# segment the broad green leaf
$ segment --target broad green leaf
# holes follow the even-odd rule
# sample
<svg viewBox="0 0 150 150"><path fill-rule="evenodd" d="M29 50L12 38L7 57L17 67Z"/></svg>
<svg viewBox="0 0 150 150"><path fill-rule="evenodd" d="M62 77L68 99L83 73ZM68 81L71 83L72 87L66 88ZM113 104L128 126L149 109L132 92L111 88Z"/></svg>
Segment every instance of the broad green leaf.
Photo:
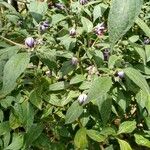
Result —
<svg viewBox="0 0 150 150"><path fill-rule="evenodd" d="M30 95L30 102L34 105L41 110L42 106L42 100L40 92L37 90L33 90Z"/></svg>
<svg viewBox="0 0 150 150"><path fill-rule="evenodd" d="M70 81L70 84L76 84L81 82L85 80L85 76L83 75L78 75L74 76Z"/></svg>
<svg viewBox="0 0 150 150"><path fill-rule="evenodd" d="M141 73L137 70L133 68L129 68L131 67L124 69L125 74L127 75L129 79L133 81L138 87L139 85L139 89L140 88L149 95L150 95L150 89L148 84L147 83L147 82Z"/></svg>
<svg viewBox="0 0 150 150"><path fill-rule="evenodd" d="M23 73L27 66L29 62L30 58L28 54L26 53L18 53L20 54L16 54L11 57L6 64L4 68L3 77L3 82L2 93L5 95L9 94L16 86L17 85L16 81L19 76Z"/></svg>
<svg viewBox="0 0 150 150"><path fill-rule="evenodd" d="M45 15L47 11L48 7L47 3L46 2L36 1L31 1L29 5L28 6L29 11L34 19L38 22L40 22L42 19L43 15Z"/></svg>
<svg viewBox="0 0 150 150"><path fill-rule="evenodd" d="M23 135L14 134L13 137L12 141L9 146L4 149L7 150L20 150L21 149L23 145L23 139L24 141L23 136Z"/></svg>
<svg viewBox="0 0 150 150"><path fill-rule="evenodd" d="M134 43L138 41L139 39L139 35L134 35L130 37L129 40L130 42Z"/></svg>
<svg viewBox="0 0 150 150"><path fill-rule="evenodd" d="M89 33L90 32L93 30L93 23L88 19L84 17L82 17L81 20L83 27L84 30Z"/></svg>
<svg viewBox="0 0 150 150"><path fill-rule="evenodd" d="M123 140L117 139L120 146L120 150L132 150L131 146L125 141Z"/></svg>
<svg viewBox="0 0 150 150"><path fill-rule="evenodd" d="M108 66L111 70L113 68L116 62L116 61L120 59L121 58L116 55L111 55L109 58L108 62Z"/></svg>
<svg viewBox="0 0 150 150"><path fill-rule="evenodd" d="M104 127L100 133L103 135L107 136L111 135L115 136L116 134L116 132L114 128L110 127L105 127L105 129Z"/></svg>
<svg viewBox="0 0 150 150"><path fill-rule="evenodd" d="M145 49L146 57L146 61L149 62L150 60L150 45L145 45Z"/></svg>
<svg viewBox="0 0 150 150"><path fill-rule="evenodd" d="M85 149L87 147L88 143L86 135L86 129L84 128L80 128L77 132L74 139L75 146L80 149Z"/></svg>
<svg viewBox="0 0 150 150"><path fill-rule="evenodd" d="M95 100L100 98L107 93L110 89L112 85L112 81L110 77L100 77L96 79L92 82L92 83L89 90L88 97L86 103L87 103L92 100Z"/></svg>
<svg viewBox="0 0 150 150"><path fill-rule="evenodd" d="M112 0L112 1L109 14L108 21L108 26L109 38L112 45L113 47L115 44L132 26L133 25L136 18L139 14L141 9L142 4L142 0L121 0L123 1L117 0Z"/></svg>
<svg viewBox="0 0 150 150"><path fill-rule="evenodd" d="M43 130L43 126L39 124L33 124L29 129L25 135L24 141L25 139L25 144L27 147L31 145L33 142L34 141L40 136Z"/></svg>
<svg viewBox="0 0 150 150"><path fill-rule="evenodd" d="M82 114L83 110L82 106L79 105L78 101L75 101L69 108L67 111L65 121L66 125L67 124L74 122L77 118L78 119L81 114Z"/></svg>
<svg viewBox="0 0 150 150"><path fill-rule="evenodd" d="M11 131L10 130L9 122L7 121L0 123L0 136L5 134Z"/></svg>
<svg viewBox="0 0 150 150"><path fill-rule="evenodd" d="M112 107L112 99L111 98L107 98L107 97L108 96L104 95L100 97L96 100L97 107L98 106L101 117L103 124L103 125L107 125L106 124L109 119L111 113Z"/></svg>
<svg viewBox="0 0 150 150"><path fill-rule="evenodd" d="M119 127L118 133L117 134L125 133L129 133L133 132L133 131L136 127L136 122L134 121L126 121L122 123L121 123Z"/></svg>
<svg viewBox="0 0 150 150"><path fill-rule="evenodd" d="M101 6L100 5L96 5L94 8L93 13L93 21L95 22L96 19L102 16L101 11Z"/></svg>
<svg viewBox="0 0 150 150"><path fill-rule="evenodd" d="M59 81L61 82L57 82L55 83L50 85L49 88L50 91L57 91L66 89L68 87L68 83L63 81Z"/></svg>
<svg viewBox="0 0 150 150"><path fill-rule="evenodd" d="M144 32L150 39L150 29L146 23L141 19L138 17L135 22Z"/></svg>
<svg viewBox="0 0 150 150"><path fill-rule="evenodd" d="M8 133L7 133L3 136L4 138L3 137L4 144L4 148L8 146L10 142L11 138L11 135L9 131Z"/></svg>
<svg viewBox="0 0 150 150"><path fill-rule="evenodd" d="M64 15L60 14L56 14L52 15L52 24L54 25L63 20L66 18Z"/></svg>
<svg viewBox="0 0 150 150"><path fill-rule="evenodd" d="M0 122L2 122L4 118L4 114L2 110L0 108Z"/></svg>
<svg viewBox="0 0 150 150"><path fill-rule="evenodd" d="M150 148L150 140L147 139L141 135L137 134L134 134L135 140L138 145L145 146L149 148Z"/></svg>
<svg viewBox="0 0 150 150"><path fill-rule="evenodd" d="M95 130L90 129L92 130L87 130L87 135L92 139L95 141L100 142L104 142L106 138L107 137L103 135L99 132Z"/></svg>

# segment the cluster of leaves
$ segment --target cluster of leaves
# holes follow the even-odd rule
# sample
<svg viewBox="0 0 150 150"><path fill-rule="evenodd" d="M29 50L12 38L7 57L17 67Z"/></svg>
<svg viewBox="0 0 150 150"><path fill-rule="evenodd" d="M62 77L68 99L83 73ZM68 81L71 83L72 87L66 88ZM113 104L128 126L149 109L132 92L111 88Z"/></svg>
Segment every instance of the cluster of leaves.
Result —
<svg viewBox="0 0 150 150"><path fill-rule="evenodd" d="M48 150L85 149L128 150L135 149L142 150L150 148L150 69L150 27L150 4L149 0L92 0L84 2L73 0L69 1L65 0L45 2L36 0L30 1L19 1L19 13L9 4L0 0L0 101L0 149L11 150L39 149ZM30 47L24 44L26 37L32 37L35 41ZM43 31L41 27L44 21L49 22L49 28ZM97 32L100 25L104 27Z"/></svg>

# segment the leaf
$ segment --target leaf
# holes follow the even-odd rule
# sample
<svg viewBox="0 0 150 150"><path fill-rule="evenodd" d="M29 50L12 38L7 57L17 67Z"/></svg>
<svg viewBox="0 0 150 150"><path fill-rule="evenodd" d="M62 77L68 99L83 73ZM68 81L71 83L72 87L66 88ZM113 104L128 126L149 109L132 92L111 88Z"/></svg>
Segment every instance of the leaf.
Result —
<svg viewBox="0 0 150 150"><path fill-rule="evenodd" d="M14 134L13 137L12 141L10 145L3 150L20 150L22 148L23 144L23 135Z"/></svg>
<svg viewBox="0 0 150 150"><path fill-rule="evenodd" d="M79 149L85 149L87 147L88 143L86 135L86 129L84 128L80 128L77 132L74 139L75 146Z"/></svg>
<svg viewBox="0 0 150 150"><path fill-rule="evenodd" d="M150 45L145 45L145 49L146 57L146 61L149 62L150 60Z"/></svg>
<svg viewBox="0 0 150 150"><path fill-rule="evenodd" d="M10 130L9 122L7 121L0 123L0 136L5 134L11 131Z"/></svg>
<svg viewBox="0 0 150 150"><path fill-rule="evenodd" d="M99 132L95 130L87 130L87 134L90 138L94 140L94 141L101 142L105 141L106 137Z"/></svg>
<svg viewBox="0 0 150 150"><path fill-rule="evenodd" d="M96 79L95 79L90 87L87 100L86 103L87 103L92 100L95 100L100 98L107 93L110 89L112 85L112 82L110 77L100 77Z"/></svg>
<svg viewBox="0 0 150 150"><path fill-rule="evenodd" d="M119 127L118 133L117 134L125 133L129 133L133 132L134 129L135 131L136 126L136 122L134 121L126 121L122 123L121 123Z"/></svg>
<svg viewBox="0 0 150 150"><path fill-rule="evenodd" d="M143 20L138 17L137 18L135 22L144 32L150 39L150 28L148 26Z"/></svg>
<svg viewBox="0 0 150 150"><path fill-rule="evenodd" d="M142 0L121 0L123 1L117 0L112 0L112 1L109 14L108 21L108 26L109 38L112 46L112 48L115 44L132 26L133 25L136 18L139 14L141 9L142 4Z"/></svg>
<svg viewBox="0 0 150 150"><path fill-rule="evenodd" d="M39 124L33 124L29 129L25 135L25 140L24 138L25 144L27 147L31 145L33 142L34 141L40 136L43 130L43 126Z"/></svg>
<svg viewBox="0 0 150 150"><path fill-rule="evenodd" d="M5 95L9 94L16 86L17 85L16 81L19 76L23 73L27 66L29 62L30 58L28 54L26 53L18 53L20 54L16 54L11 57L6 64L4 68L3 77L3 82L2 93Z"/></svg>
<svg viewBox="0 0 150 150"><path fill-rule="evenodd" d="M29 5L27 5L29 10L29 11L34 19L39 23L42 19L45 14L46 14L48 7L47 3L46 2L36 1L31 1Z"/></svg>
<svg viewBox="0 0 150 150"><path fill-rule="evenodd" d="M120 147L120 150L132 150L132 149L129 144L125 141L123 140L117 139L119 143Z"/></svg>
<svg viewBox="0 0 150 150"><path fill-rule="evenodd" d="M56 83L50 85L49 88L50 91L56 91L63 90L67 88L69 84L67 82L61 81L60 82L56 82Z"/></svg>
<svg viewBox="0 0 150 150"><path fill-rule="evenodd" d="M84 81L85 79L84 75L77 75L70 80L70 84L76 84Z"/></svg>
<svg viewBox="0 0 150 150"><path fill-rule="evenodd" d="M54 25L63 20L66 18L64 15L60 14L56 14L52 15L52 24Z"/></svg>
<svg viewBox="0 0 150 150"><path fill-rule="evenodd" d="M96 5L94 8L93 13L93 21L95 22L96 19L102 16L101 11L101 6L100 5Z"/></svg>
<svg viewBox="0 0 150 150"><path fill-rule="evenodd" d="M109 58L108 62L108 66L111 70L113 68L116 62L116 61L120 59L121 58L116 55L111 55Z"/></svg>
<svg viewBox="0 0 150 150"><path fill-rule="evenodd" d="M103 125L107 125L106 124L109 119L111 113L112 107L112 99L111 98L107 98L107 96L105 95L103 96L102 96L96 100L96 103L99 109L99 110L103 124Z"/></svg>
<svg viewBox="0 0 150 150"><path fill-rule="evenodd" d="M143 135L135 134L134 133L135 140L138 145L145 146L149 148L150 148L150 141L142 136Z"/></svg>
<svg viewBox="0 0 150 150"><path fill-rule="evenodd" d="M129 79L133 81L136 85L149 95L150 95L150 89L147 83L147 82L141 73L137 70L129 67L129 68L124 69L125 74L127 75Z"/></svg>
<svg viewBox="0 0 150 150"><path fill-rule="evenodd" d="M40 92L37 90L33 90L30 95L30 102L34 105L41 110L42 106L42 100Z"/></svg>
<svg viewBox="0 0 150 150"><path fill-rule="evenodd" d="M93 30L93 23L88 19L84 17L82 17L81 20L82 26L83 24L83 29L87 32L89 33L90 32Z"/></svg>
<svg viewBox="0 0 150 150"><path fill-rule="evenodd" d="M67 124L74 122L77 118L78 119L81 114L82 114L83 110L82 106L79 105L78 101L75 101L69 108L67 111L65 121L66 125Z"/></svg>

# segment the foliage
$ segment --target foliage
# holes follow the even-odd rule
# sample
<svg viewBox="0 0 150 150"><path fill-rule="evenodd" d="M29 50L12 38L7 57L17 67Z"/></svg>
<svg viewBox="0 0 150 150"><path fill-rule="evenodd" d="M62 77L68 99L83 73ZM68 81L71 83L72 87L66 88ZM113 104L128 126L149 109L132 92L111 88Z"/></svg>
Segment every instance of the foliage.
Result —
<svg viewBox="0 0 150 150"><path fill-rule="evenodd" d="M96 149L117 150L129 150L133 149L140 150L145 150L150 148L150 55L150 4L149 0L81 0L36 1L38 0L19 1L19 12L5 1L0 0L0 149L9 150L41 149L46 150Z"/></svg>

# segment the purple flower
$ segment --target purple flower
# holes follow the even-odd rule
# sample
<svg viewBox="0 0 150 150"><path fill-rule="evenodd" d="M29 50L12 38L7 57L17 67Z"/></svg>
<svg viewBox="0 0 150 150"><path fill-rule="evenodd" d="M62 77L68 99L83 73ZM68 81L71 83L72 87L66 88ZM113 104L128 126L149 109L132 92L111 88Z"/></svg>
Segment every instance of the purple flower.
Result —
<svg viewBox="0 0 150 150"><path fill-rule="evenodd" d="M124 76L124 71L118 71L117 76L118 74L119 78L123 78Z"/></svg>
<svg viewBox="0 0 150 150"><path fill-rule="evenodd" d="M76 66L78 63L78 59L76 57L72 57L71 62L71 64Z"/></svg>
<svg viewBox="0 0 150 150"><path fill-rule="evenodd" d="M49 22L47 21L45 21L41 23L40 27L40 31L43 32L47 30L49 26Z"/></svg>
<svg viewBox="0 0 150 150"><path fill-rule="evenodd" d="M63 4L59 3L55 3L55 7L61 10L64 10L65 8L65 6Z"/></svg>
<svg viewBox="0 0 150 150"><path fill-rule="evenodd" d="M79 0L79 3L82 5L84 5L88 3L88 0Z"/></svg>
<svg viewBox="0 0 150 150"><path fill-rule="evenodd" d="M83 93L80 95L79 94L78 100L80 104L84 103L87 99L87 95Z"/></svg>
<svg viewBox="0 0 150 150"><path fill-rule="evenodd" d="M30 48L34 47L35 43L35 40L31 37L29 37L25 39L25 45Z"/></svg>
<svg viewBox="0 0 150 150"><path fill-rule="evenodd" d="M144 37L144 44L150 44L150 39L146 37Z"/></svg>
<svg viewBox="0 0 150 150"><path fill-rule="evenodd" d="M72 28L69 32L70 36L74 37L76 35L76 31L75 28Z"/></svg>
<svg viewBox="0 0 150 150"><path fill-rule="evenodd" d="M104 61L108 61L109 57L110 54L109 49L106 49L103 51Z"/></svg>
<svg viewBox="0 0 150 150"><path fill-rule="evenodd" d="M105 28L104 23L100 23L102 24L98 24L95 28L94 31L97 35L101 35L100 36L104 34L104 32Z"/></svg>

